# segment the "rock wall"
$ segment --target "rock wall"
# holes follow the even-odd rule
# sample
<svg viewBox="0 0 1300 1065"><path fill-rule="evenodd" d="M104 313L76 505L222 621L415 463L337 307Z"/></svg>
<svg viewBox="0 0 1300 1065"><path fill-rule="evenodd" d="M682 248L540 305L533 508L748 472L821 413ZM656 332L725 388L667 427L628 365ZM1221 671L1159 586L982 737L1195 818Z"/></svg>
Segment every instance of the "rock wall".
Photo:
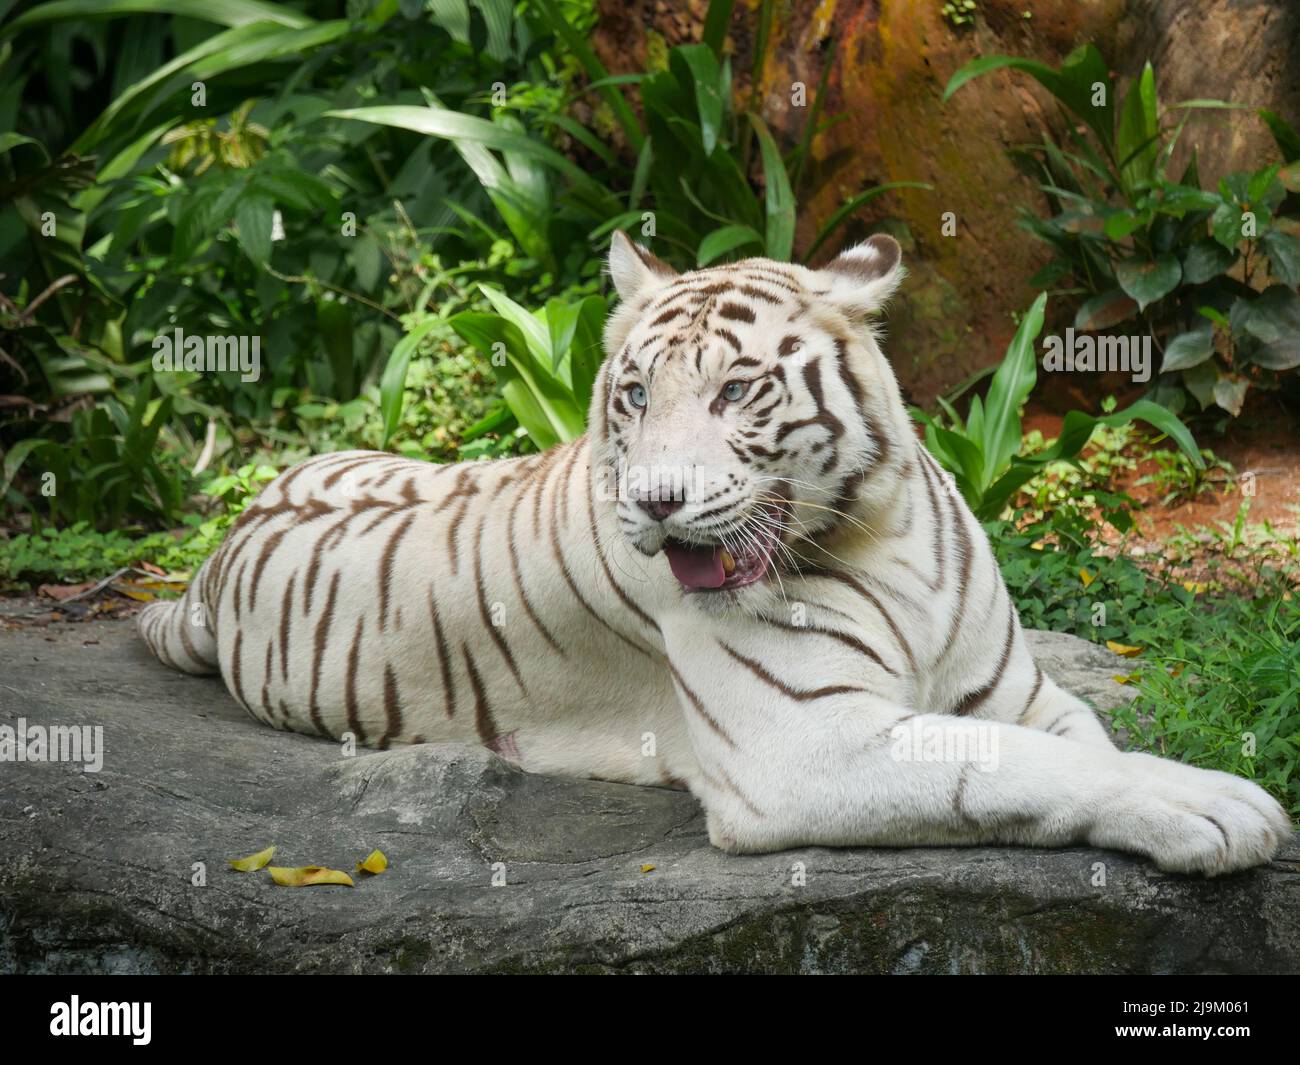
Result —
<svg viewBox="0 0 1300 1065"><path fill-rule="evenodd" d="M1015 327L1011 316L1034 298L1027 279L1048 259L1044 248L1015 225L1019 209L1043 210L1043 195L1007 154L1010 147L1040 140L1042 123L1060 125L1059 109L1028 76L1002 71L970 83L944 105L941 94L951 74L972 58L1001 53L1027 56L1055 64L1080 43L1095 42L1126 84L1149 56L1154 61L1161 98L1167 104L1191 98L1216 98L1273 109L1300 125L1300 5L1291 0L979 0L973 24L955 29L942 14L943 0L790 0L776 5L772 44L761 88L764 116L793 145L808 112L790 105L792 84L803 81L811 96L834 46L825 114L846 116L813 143L816 162L805 196L799 234L802 245L845 199L877 182L917 180L935 185L935 192L906 190L890 194L865 207L846 235L857 238L882 225L901 237L912 274L891 314L887 349L906 388L921 402L999 359ZM598 54L616 73L637 70L660 45L699 39L707 6L702 0L599 0L601 18L593 39ZM1197 147L1206 179L1270 161L1277 156L1267 131L1252 112L1219 112L1193 118L1184 134L1181 155ZM736 3L729 38L738 95L748 95L757 0ZM946 237L941 231L944 212L955 215L957 233Z"/></svg>

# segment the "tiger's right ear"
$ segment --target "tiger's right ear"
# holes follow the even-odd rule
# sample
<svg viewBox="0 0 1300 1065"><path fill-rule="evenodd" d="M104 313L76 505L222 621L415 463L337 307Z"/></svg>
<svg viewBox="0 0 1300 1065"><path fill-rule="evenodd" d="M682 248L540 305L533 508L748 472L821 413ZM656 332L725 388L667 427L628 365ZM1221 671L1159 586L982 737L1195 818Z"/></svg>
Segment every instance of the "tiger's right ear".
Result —
<svg viewBox="0 0 1300 1065"><path fill-rule="evenodd" d="M906 273L901 264L901 248L896 239L886 234L877 234L862 243L843 251L832 261L818 271L820 277L829 284L824 298L853 320L877 313L898 287Z"/></svg>
<svg viewBox="0 0 1300 1065"><path fill-rule="evenodd" d="M673 268L643 248L635 244L621 231L614 231L608 258L609 273L621 301L630 302L635 296L651 287L656 287L678 276Z"/></svg>

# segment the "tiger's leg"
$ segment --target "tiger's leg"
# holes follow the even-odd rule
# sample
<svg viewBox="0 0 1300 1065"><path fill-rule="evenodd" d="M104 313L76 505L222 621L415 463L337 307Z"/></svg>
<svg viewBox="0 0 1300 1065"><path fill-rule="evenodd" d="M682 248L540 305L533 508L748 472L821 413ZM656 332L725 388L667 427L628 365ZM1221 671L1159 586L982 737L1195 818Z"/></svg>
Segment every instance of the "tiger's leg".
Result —
<svg viewBox="0 0 1300 1065"><path fill-rule="evenodd" d="M1097 747L1113 749L1115 745L1093 709L1077 697L1065 691L1039 670L1036 675L1036 686L1015 724Z"/></svg>
<svg viewBox="0 0 1300 1065"><path fill-rule="evenodd" d="M730 852L765 852L805 845L874 845L1013 844L1053 846L1087 843L1146 855L1164 870L1216 874L1267 862L1290 832L1289 818L1264 791L1244 780L1138 754L1126 754L1009 723L914 712L846 685L794 686L767 672L758 685L733 677L711 685L701 663L691 664L674 662L684 684L682 706L699 766L699 780L691 786L706 809L711 842Z"/></svg>

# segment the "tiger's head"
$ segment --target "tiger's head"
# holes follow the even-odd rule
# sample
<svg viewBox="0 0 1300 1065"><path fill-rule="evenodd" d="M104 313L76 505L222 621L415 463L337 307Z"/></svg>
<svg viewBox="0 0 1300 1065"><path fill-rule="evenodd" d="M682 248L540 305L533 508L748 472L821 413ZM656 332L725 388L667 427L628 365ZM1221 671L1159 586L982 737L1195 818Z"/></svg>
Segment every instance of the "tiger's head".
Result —
<svg viewBox="0 0 1300 1065"><path fill-rule="evenodd" d="M759 258L680 274L620 233L615 233L608 266L620 301L604 330L607 357L593 392L591 419L595 465L617 478L616 507L620 532L643 555L663 553L683 590L704 600L735 602L796 561L802 547L834 534L870 496L879 474L896 465L908 423L896 381L869 323L903 278L898 242L877 234L818 270Z"/></svg>

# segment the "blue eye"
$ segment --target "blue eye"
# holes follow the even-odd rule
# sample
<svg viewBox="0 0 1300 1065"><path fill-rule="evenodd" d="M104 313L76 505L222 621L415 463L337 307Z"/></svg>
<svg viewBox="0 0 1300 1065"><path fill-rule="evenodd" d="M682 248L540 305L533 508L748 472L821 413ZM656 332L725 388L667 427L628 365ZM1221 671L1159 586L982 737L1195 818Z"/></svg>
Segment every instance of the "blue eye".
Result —
<svg viewBox="0 0 1300 1065"><path fill-rule="evenodd" d="M722 391L722 398L730 402L735 402L742 398L746 393L748 389L748 382L734 381L728 383Z"/></svg>
<svg viewBox="0 0 1300 1065"><path fill-rule="evenodd" d="M643 386L638 384L630 387L627 393L629 401L635 408L646 408L648 401L648 394Z"/></svg>

